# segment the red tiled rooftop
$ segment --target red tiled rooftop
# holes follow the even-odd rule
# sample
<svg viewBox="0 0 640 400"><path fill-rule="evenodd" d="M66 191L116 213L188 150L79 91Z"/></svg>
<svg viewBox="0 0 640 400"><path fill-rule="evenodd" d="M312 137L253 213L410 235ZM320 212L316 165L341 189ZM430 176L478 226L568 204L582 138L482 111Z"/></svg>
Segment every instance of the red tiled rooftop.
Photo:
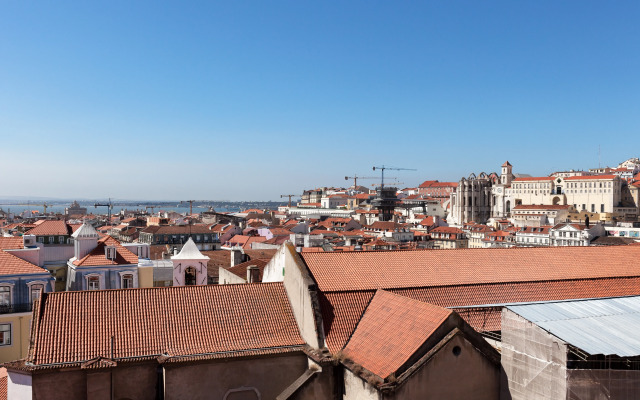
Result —
<svg viewBox="0 0 640 400"><path fill-rule="evenodd" d="M23 237L17 236L19 237L0 237L0 250L11 249L23 249L24 247L23 241L24 243Z"/></svg>
<svg viewBox="0 0 640 400"><path fill-rule="evenodd" d="M69 225L65 221L59 220L44 220L32 229L31 229L26 233L32 235L45 236L49 236L56 235L54 236L70 235L72 231Z"/></svg>
<svg viewBox="0 0 640 400"><path fill-rule="evenodd" d="M306 254L302 256L318 284L320 290L327 291L402 288L401 287L439 286L567 279L585 279L609 277L640 276L640 249L626 246L606 248L586 247L523 248L509 249L460 249L449 251L426 250Z"/></svg>
<svg viewBox="0 0 640 400"><path fill-rule="evenodd" d="M465 233L461 229L453 227L448 227L440 226L442 227L437 227L432 230L431 233L440 233L457 234L461 234Z"/></svg>
<svg viewBox="0 0 640 400"><path fill-rule="evenodd" d="M106 236L98 240L98 246L82 259L74 261L75 266L89 266L112 265L117 265L138 264L138 256L133 253L120 244L118 241L110 236ZM116 257L113 259L107 259L105 248L108 246L114 246L116 250Z"/></svg>
<svg viewBox="0 0 640 400"><path fill-rule="evenodd" d="M454 308L458 307L479 306L524 302L636 295L640 294L640 277L623 278L612 277L612 278L502 283L423 287L417 286L408 288L390 289L390 292L442 307ZM340 350L349 339L367 305L375 293L375 290L355 290L351 291L323 292L320 297L320 304L326 337L327 347L333 352ZM485 316L468 319L466 314L460 312L461 316L478 331L500 331L499 309L496 316L491 314L491 308L478 307ZM624 246L630 248L640 246Z"/></svg>
<svg viewBox="0 0 640 400"><path fill-rule="evenodd" d="M10 275L31 274L46 273L49 272L45 269L37 266L20 258L6 252L0 249L0 275Z"/></svg>
<svg viewBox="0 0 640 400"><path fill-rule="evenodd" d="M343 351L346 356L380 377L385 378L399 369L416 353L423 344L452 313L450 310L380 290L378 290L369 304L360 321Z"/></svg>
<svg viewBox="0 0 640 400"><path fill-rule="evenodd" d="M228 356L257 353L262 350L275 349L281 353L292 347L300 348L304 343L300 335L282 283L251 284L219 285L45 293L33 322L32 343L27 361L37 365L52 363L80 363L99 357L111 358L111 343L114 339L113 356L115 360L131 357L185 356L203 354L214 355L226 351Z"/></svg>

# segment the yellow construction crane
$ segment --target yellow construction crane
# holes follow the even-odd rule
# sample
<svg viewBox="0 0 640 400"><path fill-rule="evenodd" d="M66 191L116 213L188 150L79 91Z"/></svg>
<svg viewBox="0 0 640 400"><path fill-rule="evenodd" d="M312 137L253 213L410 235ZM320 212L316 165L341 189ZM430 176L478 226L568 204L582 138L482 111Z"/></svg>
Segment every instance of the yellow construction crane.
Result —
<svg viewBox="0 0 640 400"><path fill-rule="evenodd" d="M288 197L288 206L290 209L291 205L291 201L292 197L296 197L298 195L288 194L286 195L282 195L280 196L281 198Z"/></svg>

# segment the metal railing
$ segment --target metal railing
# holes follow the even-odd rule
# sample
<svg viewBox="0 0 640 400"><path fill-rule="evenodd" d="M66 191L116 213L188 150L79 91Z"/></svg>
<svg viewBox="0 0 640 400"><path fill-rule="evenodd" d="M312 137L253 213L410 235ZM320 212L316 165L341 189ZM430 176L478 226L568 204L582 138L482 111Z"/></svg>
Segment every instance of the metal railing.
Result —
<svg viewBox="0 0 640 400"><path fill-rule="evenodd" d="M30 303L17 303L19 304L1 305L0 306L0 314L16 313L25 312L31 312L32 310L32 304Z"/></svg>

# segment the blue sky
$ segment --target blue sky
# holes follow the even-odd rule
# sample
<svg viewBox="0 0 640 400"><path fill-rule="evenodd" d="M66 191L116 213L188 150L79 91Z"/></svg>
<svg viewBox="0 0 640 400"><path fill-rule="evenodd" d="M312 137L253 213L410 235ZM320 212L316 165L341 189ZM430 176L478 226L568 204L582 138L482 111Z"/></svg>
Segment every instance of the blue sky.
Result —
<svg viewBox="0 0 640 400"><path fill-rule="evenodd" d="M495 171L508 159L516 172L543 175L558 170L597 167L599 144L603 165L613 165L640 154L640 1L537 1L334 2L264 1L205 2L119 1L65 2L0 1L0 160L0 195L106 198L276 200L280 194L299 193L305 188L345 184L344 175L372 175L371 166L384 164L419 170L392 174L411 187L427 179L456 180L472 172Z"/></svg>

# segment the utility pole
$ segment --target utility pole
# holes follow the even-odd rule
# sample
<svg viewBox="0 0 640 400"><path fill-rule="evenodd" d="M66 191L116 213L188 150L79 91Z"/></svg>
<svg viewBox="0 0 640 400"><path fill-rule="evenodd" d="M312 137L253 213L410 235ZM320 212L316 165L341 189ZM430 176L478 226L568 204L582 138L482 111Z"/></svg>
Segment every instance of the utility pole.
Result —
<svg viewBox="0 0 640 400"><path fill-rule="evenodd" d="M291 208L291 201L292 197L298 196L297 195L289 194L287 195L281 195L280 198L288 197L288 207Z"/></svg>

